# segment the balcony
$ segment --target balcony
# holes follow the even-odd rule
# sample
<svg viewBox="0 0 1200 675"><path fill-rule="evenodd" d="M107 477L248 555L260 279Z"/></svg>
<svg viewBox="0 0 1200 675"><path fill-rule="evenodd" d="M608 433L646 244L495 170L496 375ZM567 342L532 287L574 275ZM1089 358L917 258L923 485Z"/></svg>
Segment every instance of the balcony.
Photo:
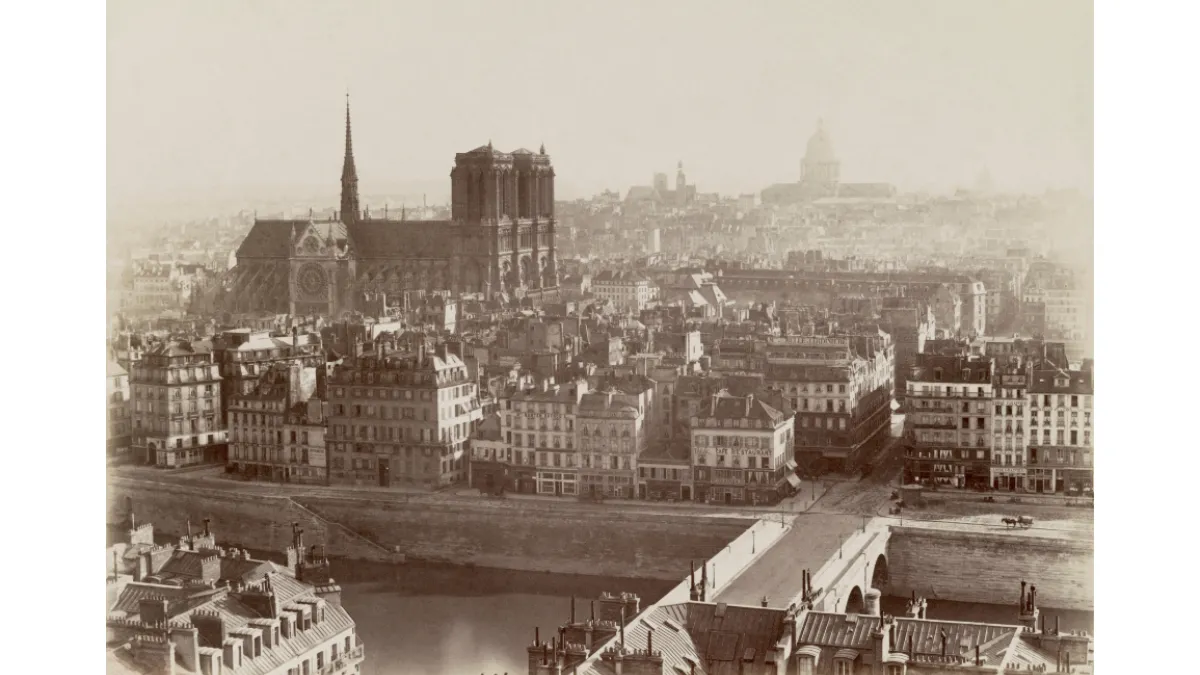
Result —
<svg viewBox="0 0 1200 675"><path fill-rule="evenodd" d="M364 653L364 647L361 645L350 651L335 658L327 665L316 671L317 675L331 675L335 673L339 673L349 669L356 663L362 660Z"/></svg>

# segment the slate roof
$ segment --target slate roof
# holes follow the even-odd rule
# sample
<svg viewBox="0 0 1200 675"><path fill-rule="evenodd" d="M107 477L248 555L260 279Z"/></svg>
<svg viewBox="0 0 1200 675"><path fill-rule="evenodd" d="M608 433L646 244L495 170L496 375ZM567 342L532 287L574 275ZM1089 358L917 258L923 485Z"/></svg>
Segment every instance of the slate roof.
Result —
<svg viewBox="0 0 1200 675"><path fill-rule="evenodd" d="M1092 372L1056 369L1034 371L1029 390L1033 394L1053 393L1086 395L1094 394ZM1058 386L1056 381L1062 378L1068 379L1066 386Z"/></svg>
<svg viewBox="0 0 1200 675"><path fill-rule="evenodd" d="M308 220L261 220L256 221L235 254L238 259L245 258L285 258L291 256L293 232L300 227L308 227Z"/></svg>
<svg viewBox="0 0 1200 675"><path fill-rule="evenodd" d="M312 226L326 238L335 242L349 241L358 259L421 258L447 258L451 250L453 233L451 221L425 221L380 219L359 221L347 226L339 222L311 223L306 220L257 220L237 250L236 257L240 260L246 258L264 258L285 259L293 255L293 237Z"/></svg>
<svg viewBox="0 0 1200 675"><path fill-rule="evenodd" d="M241 580L245 582L258 581L271 572L277 572L280 568L270 561L256 560L247 560L232 556L220 557L220 580ZM161 578L201 579L201 559L206 555L216 555L211 551L204 552L178 549L156 574Z"/></svg>
<svg viewBox="0 0 1200 675"><path fill-rule="evenodd" d="M977 645L986 665L1000 665L1011 644L1020 632L1021 626L933 620L896 617L893 650L908 653L910 640L915 661L942 661L942 632L946 637L946 658L965 657L973 660ZM830 649L848 649L867 653L873 649L871 632L878 626L879 620L877 616L821 612L807 612L798 634L798 645L813 645Z"/></svg>
<svg viewBox="0 0 1200 675"><path fill-rule="evenodd" d="M370 220L353 223L349 228L349 238L354 247L356 257L361 259L418 258L448 258L452 250L455 231L450 221L409 221Z"/></svg>
<svg viewBox="0 0 1200 675"><path fill-rule="evenodd" d="M214 352L212 342L208 340L187 341L183 340L172 340L168 342L158 343L145 352L145 356L181 356Z"/></svg>
<svg viewBox="0 0 1200 675"><path fill-rule="evenodd" d="M702 410L701 418L734 419L749 419L766 421L774 425L787 419L787 415L755 397L749 400L745 397L731 395L726 392L717 395L713 400L707 410Z"/></svg>
<svg viewBox="0 0 1200 675"><path fill-rule="evenodd" d="M784 610L754 607L689 602L655 607L625 629L626 649L645 649L650 628L654 630L653 647L662 654L662 673L671 675L693 673L697 675L774 675L777 671L772 659L774 645L783 633ZM580 673L587 675L613 675L615 670L596 655L580 666Z"/></svg>
<svg viewBox="0 0 1200 675"><path fill-rule="evenodd" d="M186 625L191 623L191 613L198 609L218 612L229 632L242 628L263 617L224 589L174 589L131 582L117 602L117 608L131 607L133 611L125 612L131 617L137 615L137 599L175 592L179 594L167 611L173 620ZM287 663L303 657L353 626L354 622L344 608L331 603L325 603L324 620L307 630L299 632L270 649L264 645L261 655L252 659L244 659L241 667L236 670L237 675L257 675L275 672ZM286 574L272 574L271 579L272 590L280 597L280 606L285 607L300 599L317 599L313 589ZM132 664L128 648L121 646L108 651L110 662ZM181 668L177 665L178 672L189 672Z"/></svg>

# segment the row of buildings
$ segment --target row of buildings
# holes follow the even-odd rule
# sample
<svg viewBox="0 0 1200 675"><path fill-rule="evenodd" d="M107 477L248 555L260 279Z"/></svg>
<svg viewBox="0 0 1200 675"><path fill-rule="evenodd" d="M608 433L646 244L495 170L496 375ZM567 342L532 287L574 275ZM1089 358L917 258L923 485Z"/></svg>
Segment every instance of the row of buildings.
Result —
<svg viewBox="0 0 1200 675"><path fill-rule="evenodd" d="M906 479L951 486L1043 493L1092 494L1093 487L1095 423L1092 363L1086 360L1081 369L1073 369L1041 350L1033 349L992 356L985 354L918 354L907 382L908 413L906 417Z"/></svg>
<svg viewBox="0 0 1200 675"><path fill-rule="evenodd" d="M481 489L556 495L763 503L787 494L799 475L864 468L888 441L898 396L903 395L908 479L950 486L1053 492L1090 491L1094 429L1091 361L1072 369L1062 343L1017 339L927 340L899 343L880 324L846 325L803 310L763 306L734 324L725 320L694 324L647 310L641 320L539 316L514 319L494 336L439 337L377 324L344 324L286 335L235 329L204 340L166 340L123 352L129 374L115 362L109 376L110 443L126 443L137 459L166 468L217 462L249 478L300 483L432 487L465 483Z"/></svg>

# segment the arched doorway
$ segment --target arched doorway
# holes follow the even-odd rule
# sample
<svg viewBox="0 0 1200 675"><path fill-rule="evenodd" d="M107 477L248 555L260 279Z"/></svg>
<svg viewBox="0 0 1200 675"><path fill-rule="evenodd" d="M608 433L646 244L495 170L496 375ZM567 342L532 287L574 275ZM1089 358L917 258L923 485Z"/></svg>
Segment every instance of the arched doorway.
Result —
<svg viewBox="0 0 1200 675"><path fill-rule="evenodd" d="M874 569L872 575L872 587L879 590L882 594L886 595L889 587L890 577L886 555L880 554L875 562Z"/></svg>
<svg viewBox="0 0 1200 675"><path fill-rule="evenodd" d="M851 591L847 599L845 610L845 614L860 614L865 612L865 604L862 591L857 585Z"/></svg>

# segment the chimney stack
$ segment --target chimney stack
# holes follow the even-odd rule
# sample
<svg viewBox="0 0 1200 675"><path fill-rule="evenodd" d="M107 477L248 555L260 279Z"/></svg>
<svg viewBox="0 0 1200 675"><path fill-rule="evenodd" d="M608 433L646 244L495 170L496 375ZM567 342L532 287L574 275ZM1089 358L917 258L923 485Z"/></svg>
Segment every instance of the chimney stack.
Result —
<svg viewBox="0 0 1200 675"><path fill-rule="evenodd" d="M625 643L625 610L624 606L621 607L620 626L619 643L623 652Z"/></svg>
<svg viewBox="0 0 1200 675"><path fill-rule="evenodd" d="M573 625L576 623L576 611L575 597L572 595L570 599L570 624Z"/></svg>

